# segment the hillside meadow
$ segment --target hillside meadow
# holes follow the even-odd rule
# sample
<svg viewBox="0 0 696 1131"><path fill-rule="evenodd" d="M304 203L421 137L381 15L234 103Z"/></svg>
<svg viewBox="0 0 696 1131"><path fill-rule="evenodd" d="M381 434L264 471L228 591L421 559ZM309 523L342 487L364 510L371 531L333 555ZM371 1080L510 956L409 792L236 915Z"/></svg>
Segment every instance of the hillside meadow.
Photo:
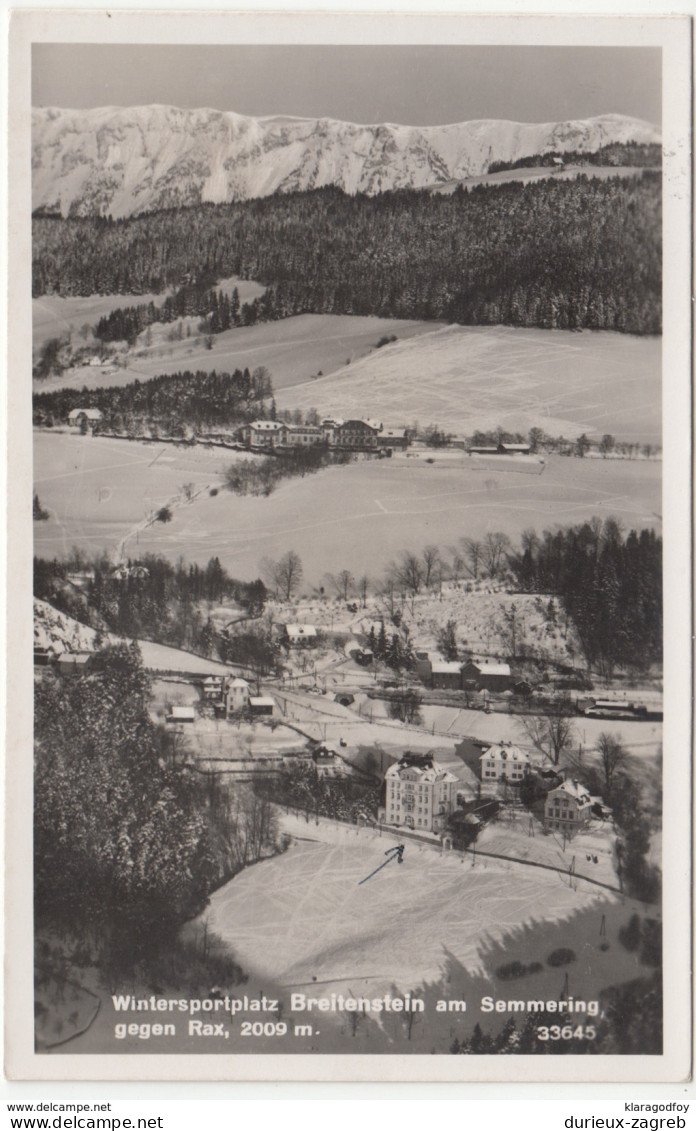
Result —
<svg viewBox="0 0 696 1131"><path fill-rule="evenodd" d="M608 332L545 330L501 326L485 327L445 326L407 341L393 343L322 379L282 389L277 398L279 408L317 408L322 413L347 417L368 415L393 425L434 424L449 432L468 434L477 429L504 429L525 434L535 426L554 436L574 437L584 432L597 438L608 432L622 440L659 445L661 437L661 338L639 337Z"/></svg>

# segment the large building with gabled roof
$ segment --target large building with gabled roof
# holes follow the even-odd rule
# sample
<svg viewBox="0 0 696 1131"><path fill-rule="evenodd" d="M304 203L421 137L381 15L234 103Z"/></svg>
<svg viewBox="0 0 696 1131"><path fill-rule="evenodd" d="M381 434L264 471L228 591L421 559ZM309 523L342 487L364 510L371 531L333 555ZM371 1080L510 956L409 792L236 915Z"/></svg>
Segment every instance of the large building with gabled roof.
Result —
<svg viewBox="0 0 696 1131"><path fill-rule="evenodd" d="M456 803L457 778L450 771L446 770L429 754L414 754L406 752L398 762L391 765L385 774L385 796L384 819L386 823L426 832L439 833L443 831Z"/></svg>

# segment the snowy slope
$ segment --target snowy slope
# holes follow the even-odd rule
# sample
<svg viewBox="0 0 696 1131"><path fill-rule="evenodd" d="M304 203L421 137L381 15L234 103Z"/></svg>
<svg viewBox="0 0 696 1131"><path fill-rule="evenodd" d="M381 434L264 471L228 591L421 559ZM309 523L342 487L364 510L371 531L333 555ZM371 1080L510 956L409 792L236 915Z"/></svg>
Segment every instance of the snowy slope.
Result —
<svg viewBox="0 0 696 1131"><path fill-rule="evenodd" d="M110 214L116 217L173 206L250 198L335 184L350 193L364 192L373 194L396 188L432 186L485 173L492 160L508 161L553 150L591 152L610 142L660 142L658 131L649 123L619 115L607 115L585 120L537 124L485 120L433 127L413 127L391 124L361 125L333 120L280 117L255 118L209 109L189 110L155 105L139 107L74 110L47 108L33 110L33 209L43 207L77 215Z"/></svg>

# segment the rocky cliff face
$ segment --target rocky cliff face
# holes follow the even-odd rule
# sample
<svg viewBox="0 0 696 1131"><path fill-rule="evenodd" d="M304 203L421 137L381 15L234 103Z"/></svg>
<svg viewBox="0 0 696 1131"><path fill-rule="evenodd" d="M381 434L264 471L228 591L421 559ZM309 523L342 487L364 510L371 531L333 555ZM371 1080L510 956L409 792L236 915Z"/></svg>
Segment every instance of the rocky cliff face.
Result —
<svg viewBox="0 0 696 1131"><path fill-rule="evenodd" d="M213 110L185 110L156 105L141 107L80 110L36 109L33 113L33 206L64 214L128 216L135 213L204 202L221 202L334 185L349 193L375 193L405 187L421 188L484 174L492 161L512 161L541 152L594 151L611 142L660 142L658 132L648 123L618 115L558 123L533 124L488 120L433 127L412 127L390 124L360 125L327 119L254 118Z"/></svg>

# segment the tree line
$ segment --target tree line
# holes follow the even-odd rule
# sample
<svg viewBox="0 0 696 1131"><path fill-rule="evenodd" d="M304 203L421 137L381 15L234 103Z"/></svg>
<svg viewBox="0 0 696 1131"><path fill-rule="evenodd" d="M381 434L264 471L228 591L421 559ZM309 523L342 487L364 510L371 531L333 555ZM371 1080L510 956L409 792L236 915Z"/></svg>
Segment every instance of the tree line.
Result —
<svg viewBox="0 0 696 1131"><path fill-rule="evenodd" d="M617 664L645 669L662 661L662 539L652 530L630 531L625 537L616 521L595 519L581 525L543 534L541 538L531 531L523 533L521 549L508 557L510 569L523 591L557 594L577 630L588 666L596 666L603 674L610 675Z"/></svg>
<svg viewBox="0 0 696 1131"><path fill-rule="evenodd" d="M98 408L104 417L94 431L141 434L148 428L151 436L156 439L160 432L172 437L184 437L188 429L207 429L236 426L266 415L265 402L273 393L270 376L264 367L258 367L253 371L237 369L232 373L223 372L187 371L153 377L145 381L135 380L124 385L80 390L67 388L51 392L33 394L33 420L35 425L50 425L65 421L73 408Z"/></svg>
<svg viewBox="0 0 696 1131"><path fill-rule="evenodd" d="M187 285L181 288L172 296L168 296L160 307L152 302L116 309L100 319L94 331L95 337L103 342L126 341L132 344L142 332L155 323L168 323L187 317L200 317L202 321L199 327L200 332L216 334L235 327L252 325L265 315L265 305L261 296L248 303L240 304L238 288L234 287L231 294L202 285Z"/></svg>
<svg viewBox="0 0 696 1131"><path fill-rule="evenodd" d="M504 324L569 329L608 329L636 333L658 333L661 325L661 182L659 173L647 169L640 177L600 179L588 177L460 188L450 195L403 190L370 197L329 188L234 203L152 213L124 220L34 217L33 294L156 293L181 282L192 271L219 279L232 276L257 280L268 288L263 300L265 318L279 318L302 313L333 313L442 320L464 324Z"/></svg>

